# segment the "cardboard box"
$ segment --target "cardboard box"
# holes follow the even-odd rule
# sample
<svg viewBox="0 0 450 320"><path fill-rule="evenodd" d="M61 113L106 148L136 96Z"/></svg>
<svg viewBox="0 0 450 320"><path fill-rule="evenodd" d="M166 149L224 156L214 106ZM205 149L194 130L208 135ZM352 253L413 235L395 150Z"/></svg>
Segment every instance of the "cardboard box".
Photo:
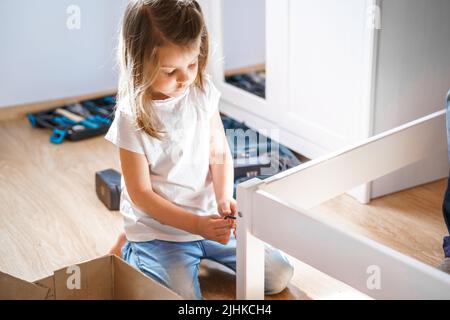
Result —
<svg viewBox="0 0 450 320"><path fill-rule="evenodd" d="M5 300L27 299L38 300L130 300L134 299L145 300L178 300L182 299L179 295L150 278L115 255L108 255L55 271L53 275L33 282L29 282L12 276L8 274L0 272L0 299Z"/></svg>

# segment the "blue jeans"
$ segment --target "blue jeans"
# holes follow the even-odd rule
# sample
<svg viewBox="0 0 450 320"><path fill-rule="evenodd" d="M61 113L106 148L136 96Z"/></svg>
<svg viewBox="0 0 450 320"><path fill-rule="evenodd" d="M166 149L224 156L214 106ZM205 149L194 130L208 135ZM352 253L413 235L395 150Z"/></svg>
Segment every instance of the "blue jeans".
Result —
<svg viewBox="0 0 450 320"><path fill-rule="evenodd" d="M202 299L198 276L201 258L215 261L228 267L234 271L236 270L236 240L232 234L228 245L223 245L215 241L205 240L186 242L176 242L157 240L145 242L133 242L127 241L122 250L122 255L127 262L153 279L176 292L185 299ZM265 251L265 294L275 294L284 290L293 275L293 266L286 256L280 251L266 244Z"/></svg>
<svg viewBox="0 0 450 320"><path fill-rule="evenodd" d="M444 198L443 209L444 219L448 230L450 235L450 178L447 183L447 187ZM445 236L444 239L443 247L445 255L446 258L450 258L450 236Z"/></svg>
<svg viewBox="0 0 450 320"><path fill-rule="evenodd" d="M447 184L447 188L445 193L443 205L443 210L444 218L447 228L450 234L450 178ZM447 110L446 114L447 134L449 160L450 162L450 90L447 95ZM443 250L444 248L445 257L450 257L450 236L444 237Z"/></svg>

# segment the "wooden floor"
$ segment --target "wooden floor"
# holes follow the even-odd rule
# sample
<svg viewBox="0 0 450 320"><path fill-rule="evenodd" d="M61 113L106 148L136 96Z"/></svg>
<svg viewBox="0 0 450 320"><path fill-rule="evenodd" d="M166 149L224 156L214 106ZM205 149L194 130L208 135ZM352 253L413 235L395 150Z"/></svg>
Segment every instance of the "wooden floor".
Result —
<svg viewBox="0 0 450 320"><path fill-rule="evenodd" d="M119 213L109 211L96 197L94 185L95 172L109 168L119 169L118 155L114 146L101 137L75 143L68 142L58 145L49 144L49 131L33 129L25 119L0 122L0 270L29 281L33 281L51 274L55 269L104 255L122 229L122 220ZM441 212L441 205L446 182L442 180L375 200L369 205L361 205L348 196L343 195L327 202L315 209L328 215L331 221L349 230L366 236L433 266L437 266L442 260L441 241L446 232ZM288 289L278 295L266 298L277 299L332 299L367 298L345 285L294 259L296 268L294 278ZM202 289L206 299L234 299L234 273L211 262L204 262L202 266L200 276Z"/></svg>

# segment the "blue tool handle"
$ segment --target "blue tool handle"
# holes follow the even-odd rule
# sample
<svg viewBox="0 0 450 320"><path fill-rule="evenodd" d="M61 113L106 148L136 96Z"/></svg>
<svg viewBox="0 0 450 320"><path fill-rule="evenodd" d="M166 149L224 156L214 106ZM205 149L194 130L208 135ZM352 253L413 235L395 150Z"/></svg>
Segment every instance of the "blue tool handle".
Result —
<svg viewBox="0 0 450 320"><path fill-rule="evenodd" d="M87 120L83 120L79 122L81 124L88 128L94 129L98 129L100 126L98 124L91 122Z"/></svg>
<svg viewBox="0 0 450 320"><path fill-rule="evenodd" d="M52 136L50 138L50 142L54 144L60 144L64 139L67 133L67 131L66 130L56 129L53 132Z"/></svg>
<svg viewBox="0 0 450 320"><path fill-rule="evenodd" d="M115 96L108 96L110 97L106 97L102 100L105 100L103 101L110 104L114 104L116 103L116 99Z"/></svg>
<svg viewBox="0 0 450 320"><path fill-rule="evenodd" d="M34 115L30 113L27 113L27 117L29 121L32 126L32 127L36 127L37 123L36 119Z"/></svg>
<svg viewBox="0 0 450 320"><path fill-rule="evenodd" d="M60 117L56 117L52 120L55 121L56 123L72 125L76 125L76 122L65 117L61 116Z"/></svg>
<svg viewBox="0 0 450 320"><path fill-rule="evenodd" d="M95 123L104 124L109 124L110 122L111 121L107 118L103 117L99 115L97 115L87 118L87 120Z"/></svg>

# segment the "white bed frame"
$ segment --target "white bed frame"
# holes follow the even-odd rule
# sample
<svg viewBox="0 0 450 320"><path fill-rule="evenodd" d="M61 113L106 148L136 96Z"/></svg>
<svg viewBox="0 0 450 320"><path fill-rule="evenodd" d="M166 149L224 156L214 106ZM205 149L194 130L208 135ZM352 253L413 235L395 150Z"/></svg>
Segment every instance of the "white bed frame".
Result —
<svg viewBox="0 0 450 320"><path fill-rule="evenodd" d="M268 243L301 261L375 299L450 299L450 275L360 235L347 233L328 222L326 217L310 211L310 209L361 184L371 181L410 164L434 155L437 149L447 145L445 131L441 130L445 125L445 109L368 139L362 143L280 173L265 180L254 178L238 185L237 200L239 207L237 238L237 299L264 299L264 242ZM371 285L374 276L378 277L378 285Z"/></svg>

